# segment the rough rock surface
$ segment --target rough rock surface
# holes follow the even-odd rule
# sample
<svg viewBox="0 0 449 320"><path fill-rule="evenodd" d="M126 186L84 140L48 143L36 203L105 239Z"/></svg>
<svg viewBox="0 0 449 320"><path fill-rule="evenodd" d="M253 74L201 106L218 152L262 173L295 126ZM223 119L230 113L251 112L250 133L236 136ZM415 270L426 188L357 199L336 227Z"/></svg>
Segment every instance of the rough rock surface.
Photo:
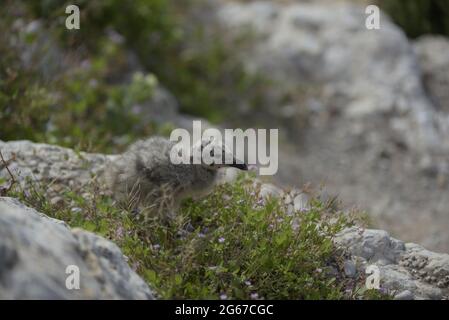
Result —
<svg viewBox="0 0 449 320"><path fill-rule="evenodd" d="M0 197L0 299L154 299L153 294L146 284L128 265L125 258L118 247L109 241L94 234L78 229L70 230L64 222L50 218L45 215L25 206L13 198ZM71 265L76 265L79 269L80 288L69 290L66 286L67 277L73 273L73 270L66 274L66 268Z"/></svg>
<svg viewBox="0 0 449 320"><path fill-rule="evenodd" d="M286 140L280 142L278 182L285 185L297 185L311 181L316 184L324 182L330 193L339 195L345 204L360 206L369 212L377 226L408 241L418 242L434 250L449 252L449 199L447 195L449 188L449 139L449 116L442 108L435 107L422 84L420 67L412 46L403 32L384 15L381 16L381 30L366 30L364 7L344 2L329 3L253 1L248 3L218 2L216 10L219 21L232 33L240 33L248 27L255 32L252 43L239 53L249 70L261 72L278 82L270 91L289 90L298 93L284 105L280 102L271 106L272 113L295 120L295 114L307 114L307 127L298 121L280 128L280 135L290 132ZM317 89L310 94L300 95L303 87ZM433 52L434 45L422 42L425 51ZM437 55L443 57L446 51L440 51ZM437 78L445 73L442 69ZM294 131L301 126L301 132Z"/></svg>
<svg viewBox="0 0 449 320"><path fill-rule="evenodd" d="M241 31L243 25L252 27L259 35L258 40L248 56L247 63L250 68L264 73L280 81L284 85L295 86L302 83L314 83L323 87L323 93L345 117L356 118L380 114L393 114L392 127L413 148L427 148L437 147L439 151L442 144L449 148L448 144L438 130L443 129L435 126L438 120L429 110L430 104L423 90L412 49L402 31L390 22L386 16L382 16L381 30L374 31L366 29L364 7L342 3L324 5L311 3L279 4L267 1L257 1L246 4L230 3L223 6L218 14L226 25Z"/></svg>
<svg viewBox="0 0 449 320"><path fill-rule="evenodd" d="M13 285L15 289L7 297L4 289L0 291L0 297L93 298L152 298L151 293L141 279L130 270L118 248L110 242L93 234L78 229L70 230L63 222L49 218L29 208L10 198L0 198L0 285L0 289ZM337 237L336 243L343 248L347 248L354 258L345 264L345 270L348 276L354 277L363 273L366 265L377 264L381 271L381 286L396 294L398 299L441 299L448 296L449 274L449 255L431 252L416 244L402 242L391 237L385 230L364 230L355 228L346 230ZM0 149L6 159L12 159L8 166L15 174L20 172L23 180L28 175L40 181L47 175L51 178L66 177L59 182L71 186L81 186L92 178L92 175L103 172L109 156L98 154L76 153L69 149L24 141L12 141L5 143L0 141ZM273 196L282 198L291 210L309 210L309 192L300 189L284 190L272 184L256 182L261 184L261 197ZM81 284L86 283L85 287L76 292L66 290L64 286L66 277L64 272L66 264L77 264L82 272ZM36 286L31 286L25 276L29 272ZM0 177L8 177L6 168L0 167ZM324 202L328 196L325 192L321 195Z"/></svg>
<svg viewBox="0 0 449 320"><path fill-rule="evenodd" d="M9 169L18 181L23 184L29 179L35 182L51 182L51 186L47 190L50 196L57 196L63 187L67 186L75 190L79 190L96 176L101 176L108 163L108 159L115 157L105 155L80 152L75 152L74 150L53 145L39 143L35 143L28 141L20 141L2 142L0 139L0 149ZM9 174L3 164L0 162L0 178L9 179Z"/></svg>
<svg viewBox="0 0 449 320"><path fill-rule="evenodd" d="M449 112L449 93L448 89L449 85L449 39L442 36L437 36L427 35L419 38L413 43L414 49L418 59L422 72L424 85L432 100L435 106L441 110L447 113Z"/></svg>
<svg viewBox="0 0 449 320"><path fill-rule="evenodd" d="M354 227L340 233L335 240L338 245L349 250L356 265L357 272L364 275L366 267L370 265L378 265L380 272L380 286L395 295L395 299L449 299L449 255L436 253L426 250L422 246L412 243L405 243L392 237L385 231L381 230L361 229Z"/></svg>

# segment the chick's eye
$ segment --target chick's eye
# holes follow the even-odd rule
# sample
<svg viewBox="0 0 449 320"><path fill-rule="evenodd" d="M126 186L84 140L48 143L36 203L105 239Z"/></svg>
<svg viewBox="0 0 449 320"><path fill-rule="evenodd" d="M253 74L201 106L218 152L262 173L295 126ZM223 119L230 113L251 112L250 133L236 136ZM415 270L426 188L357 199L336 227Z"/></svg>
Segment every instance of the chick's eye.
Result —
<svg viewBox="0 0 449 320"><path fill-rule="evenodd" d="M214 150L212 150L210 154L212 158L213 156L214 158Z"/></svg>

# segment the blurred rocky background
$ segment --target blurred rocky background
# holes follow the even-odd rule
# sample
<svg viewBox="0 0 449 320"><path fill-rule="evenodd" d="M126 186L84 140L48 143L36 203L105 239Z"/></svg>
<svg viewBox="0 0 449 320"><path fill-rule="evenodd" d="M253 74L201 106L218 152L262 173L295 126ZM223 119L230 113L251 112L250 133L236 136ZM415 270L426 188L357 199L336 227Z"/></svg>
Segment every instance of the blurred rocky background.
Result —
<svg viewBox="0 0 449 320"><path fill-rule="evenodd" d="M141 0L126 2L115 0L97 1L77 0L81 13L81 30L65 29L65 5L53 0L34 2L6 0L2 2L0 16L0 141L28 139L90 152L117 153L137 139L155 134L167 135L174 127L189 127L192 119L202 119L221 127L242 127L278 128L280 132L279 173L271 180L285 187L308 184L325 189L325 193L338 196L347 207L355 206L367 212L372 226L384 229L403 240L416 242L434 251L449 252L449 139L449 39L449 3L444 0L380 0L374 2L382 9L380 30L368 30L365 26L367 1L207 1Z"/></svg>

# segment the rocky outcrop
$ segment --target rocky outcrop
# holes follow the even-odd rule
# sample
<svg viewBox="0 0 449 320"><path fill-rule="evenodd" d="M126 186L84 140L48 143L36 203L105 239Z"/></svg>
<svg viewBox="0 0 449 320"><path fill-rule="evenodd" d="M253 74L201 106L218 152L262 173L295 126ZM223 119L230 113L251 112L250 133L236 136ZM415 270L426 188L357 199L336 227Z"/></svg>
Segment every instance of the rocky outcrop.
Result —
<svg viewBox="0 0 449 320"><path fill-rule="evenodd" d="M446 195L449 190L449 118L447 112L433 104L434 98L429 98L423 85L420 62L424 73L424 79L440 101L444 101L444 84L438 89L436 85L447 74L444 59L446 51L442 42L418 40L414 49L401 29L394 25L387 16L381 14L381 30L368 30L365 26L365 7L349 2L277 2L269 1L235 2L216 2L216 15L229 34L237 34L250 28L254 33L249 43L238 52L248 69L269 77L274 83L267 93L290 91L289 98L271 104L271 113L267 113L268 120L283 116L291 122L280 128L280 135L290 132L280 145L278 183L293 186L308 182L319 183L324 182L329 192L338 195L347 205L356 205L368 211L376 225L408 241L419 242L435 250L449 253L449 199ZM307 114L307 121L298 121L302 114ZM422 59L416 59L415 50ZM434 80L428 78L431 73Z"/></svg>
<svg viewBox="0 0 449 320"><path fill-rule="evenodd" d="M447 89L449 86L449 56L447 53L449 50L449 40L445 37L428 35L418 38L413 44L413 46L419 62L422 72L423 82L425 87L435 106L442 111L448 113L449 111L449 93Z"/></svg>
<svg viewBox="0 0 449 320"><path fill-rule="evenodd" d="M320 86L326 99L346 117L357 118L381 114L392 114L391 127L411 148L428 149L434 147L440 150L444 147L448 151L449 145L444 137L449 127L447 123L437 124L438 120L431 111L431 106L422 88L417 64L412 53L412 48L403 32L390 21L387 16L381 16L381 30L368 30L365 26L365 7L345 3L327 4L299 3L283 4L266 1L256 1L247 4L235 3L228 3L219 8L218 15L223 23L231 30L239 33L245 26L252 28L257 34L255 44L247 53L245 61L249 69L261 72L280 82L284 86L297 87L301 84L315 84Z"/></svg>
<svg viewBox="0 0 449 320"><path fill-rule="evenodd" d="M352 256L351 262L355 265L358 273L364 276L367 266L376 265L380 271L380 287L393 294L396 299L449 299L449 255L436 253L426 250L422 246L412 243L405 243L392 237L385 231L381 230L361 229L354 227L340 233L335 240L338 245L348 250Z"/></svg>
<svg viewBox="0 0 449 320"><path fill-rule="evenodd" d="M126 260L116 246L107 240L88 232L79 229L71 230L61 221L49 218L11 198L0 198L0 281L0 298L114 298L145 299L154 297L146 285L126 264ZM374 264L380 267L381 287L394 294L399 299L443 299L449 296L449 255L431 252L418 245L394 239L385 231L354 228L341 232L335 240L336 244L350 253L353 258L345 263L345 274L352 277L365 275L365 267ZM59 178L59 183L68 186L82 186L106 168L108 158L113 157L99 154L77 153L70 149L25 141L0 142L0 149L5 159L9 161L8 168L23 181L30 177L39 181L54 180ZM285 190L274 185L256 181L259 185L261 197L282 197L288 211L299 210L309 210L310 206L308 191L299 189ZM81 290L71 290L65 289L65 267L71 264L77 265L80 269L81 279ZM0 177L8 178L7 169L0 167ZM325 192L319 197L325 202L330 196Z"/></svg>
<svg viewBox="0 0 449 320"><path fill-rule="evenodd" d="M45 215L25 206L13 198L0 197L0 299L153 299L154 295L147 285L128 265L124 256L116 245L97 235L78 229L71 230L64 222L50 218ZM79 271L79 290L72 286L76 284L70 276L76 274L72 266L76 266Z"/></svg>
<svg viewBox="0 0 449 320"><path fill-rule="evenodd" d="M426 299L449 299L449 255L436 253L428 250L417 244L404 242L390 236L388 232L382 230L366 229L358 227L352 227L339 233L334 240L335 244L350 254L351 259L344 262L344 272L347 277L363 279L367 276L366 271L367 267L374 265L378 267L380 272L380 289L398 299L403 300ZM288 210L303 211L310 207L308 191L295 189L287 191L270 184L265 183L260 186L260 195L264 197L269 196L282 198ZM326 193L319 196L325 202Z"/></svg>
<svg viewBox="0 0 449 320"><path fill-rule="evenodd" d="M37 143L33 143L29 141L22 141L2 142L0 139L0 149L9 169L19 183L25 185L30 178L34 183L45 183L45 189L51 201L57 201L58 195L65 187L69 187L73 190L77 190L81 192L82 188L94 178L102 177L102 174L108 163L108 159L115 156L110 156L99 154L76 152L74 150L53 145ZM9 174L6 169L4 164L0 162L0 178L9 179Z"/></svg>
<svg viewBox="0 0 449 320"><path fill-rule="evenodd" d="M43 143L35 143L26 140L6 142L0 141L0 150L8 165L8 168L20 179L29 177L36 181L40 181L46 179L50 181L63 182L70 186L75 183L80 184L85 183L91 179L93 175L98 174L103 170L108 157L101 154L97 154L81 152L76 152L71 149ZM3 177L6 171L2 162L1 172Z"/></svg>
<svg viewBox="0 0 449 320"><path fill-rule="evenodd" d="M449 299L449 255L432 252L417 244L404 242L394 238L387 232L383 230L366 229L359 227L353 227L344 230L337 235L334 241L337 246L349 254L348 260L344 261L344 272L346 277L357 279L363 282L367 276L367 267L374 266L379 267L379 282L381 291L390 295L399 300L416 300L429 299L434 300ZM272 184L258 182L260 191L259 195L263 198L268 196L281 198L287 207L287 212L294 211L304 211L310 209L309 196L308 190L284 190ZM326 201L327 194L320 195L321 200Z"/></svg>

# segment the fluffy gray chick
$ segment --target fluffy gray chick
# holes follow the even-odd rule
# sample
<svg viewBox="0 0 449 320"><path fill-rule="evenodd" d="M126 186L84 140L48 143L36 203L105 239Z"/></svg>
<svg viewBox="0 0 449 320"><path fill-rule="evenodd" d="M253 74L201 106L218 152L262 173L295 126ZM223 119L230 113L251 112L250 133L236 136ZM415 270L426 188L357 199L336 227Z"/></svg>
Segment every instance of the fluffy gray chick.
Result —
<svg viewBox="0 0 449 320"><path fill-rule="evenodd" d="M124 153L112 161L108 179L109 186L114 196L125 203L129 209L148 209L151 214L173 215L177 210L182 200L189 197L197 198L208 194L212 189L215 183L219 169L227 166L247 170L247 166L242 162L236 161L232 156L233 164L203 163L195 164L173 164L170 158L171 149L176 143L161 137L153 137L147 140L142 140L135 143ZM227 151L226 147L211 139L202 141L193 146L191 150L193 155L193 149L199 147L201 151L208 145L214 144L223 150L223 160ZM189 160L193 160L191 155Z"/></svg>

